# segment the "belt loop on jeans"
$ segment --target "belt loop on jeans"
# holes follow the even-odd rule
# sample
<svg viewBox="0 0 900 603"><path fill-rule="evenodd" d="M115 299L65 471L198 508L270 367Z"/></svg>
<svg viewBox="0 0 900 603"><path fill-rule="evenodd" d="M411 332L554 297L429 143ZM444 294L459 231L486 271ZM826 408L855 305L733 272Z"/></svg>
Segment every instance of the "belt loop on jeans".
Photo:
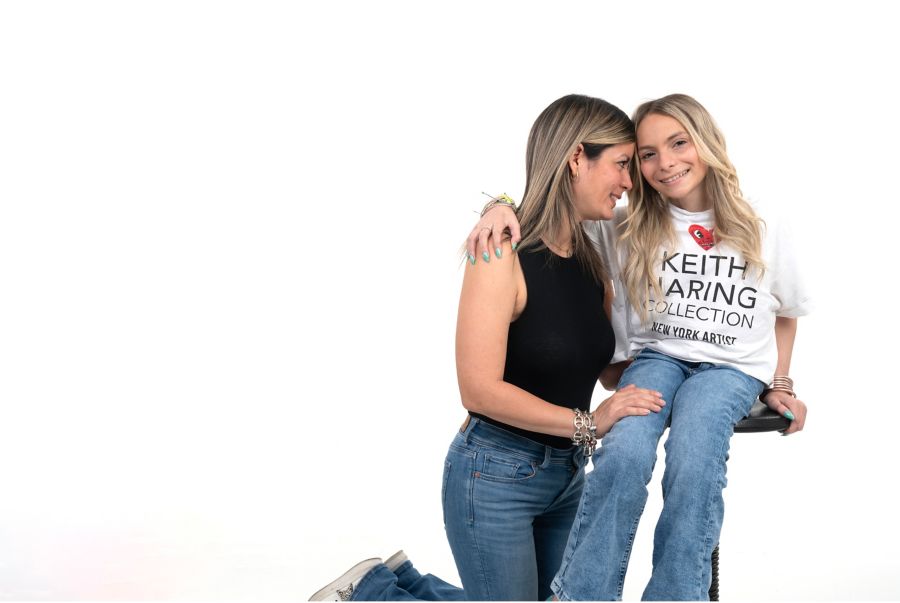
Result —
<svg viewBox="0 0 900 603"><path fill-rule="evenodd" d="M551 460L552 453L552 449L550 446L544 445L544 459L539 468L545 469L549 467Z"/></svg>
<svg viewBox="0 0 900 603"><path fill-rule="evenodd" d="M466 418L461 426L459 431L461 435L463 435L465 442L468 444L470 434L473 421L477 421L477 419L473 419L472 416L467 414Z"/></svg>

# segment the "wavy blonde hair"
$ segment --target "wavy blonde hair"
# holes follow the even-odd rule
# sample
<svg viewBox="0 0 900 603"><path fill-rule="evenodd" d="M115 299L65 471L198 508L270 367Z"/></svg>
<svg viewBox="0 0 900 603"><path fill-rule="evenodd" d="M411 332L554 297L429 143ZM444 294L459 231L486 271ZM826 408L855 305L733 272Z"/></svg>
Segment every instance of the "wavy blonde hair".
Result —
<svg viewBox="0 0 900 603"><path fill-rule="evenodd" d="M716 242L726 244L739 251L747 263L749 272L756 271L761 277L765 269L761 251L764 223L743 196L736 171L727 154L724 136L709 113L698 101L684 94L672 94L640 105L632 115L636 129L647 116L653 114L671 117L680 123L690 137L698 153L699 158L708 168L704 181L705 193L711 204L714 213ZM660 246L675 244L675 235L670 218L668 201L643 178L640 169L639 151L632 165L633 190L628 193L628 208L619 242L626 254L623 270L623 279L629 301L645 323L648 319L647 301L651 292L661 298L663 294L656 272Z"/></svg>
<svg viewBox="0 0 900 603"><path fill-rule="evenodd" d="M636 141L632 120L619 108L599 98L572 94L556 100L539 115L530 131L526 153L526 185L522 202L517 212L522 234L520 249L541 249L547 247L540 238L555 239L562 225L567 225L572 235L573 256L602 284L608 279L608 271L603 259L593 246L575 217L573 188L568 162L580 143L588 160L596 158L609 146Z"/></svg>

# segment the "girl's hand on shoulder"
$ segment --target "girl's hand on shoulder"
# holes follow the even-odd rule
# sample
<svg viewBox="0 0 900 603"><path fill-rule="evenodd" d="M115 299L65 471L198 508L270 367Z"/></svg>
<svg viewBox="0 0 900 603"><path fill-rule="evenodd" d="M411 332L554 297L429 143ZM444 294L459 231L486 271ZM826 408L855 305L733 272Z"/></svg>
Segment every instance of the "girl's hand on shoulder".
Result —
<svg viewBox="0 0 900 603"><path fill-rule="evenodd" d="M477 259L482 259L488 263L492 255L499 258L501 253L503 233L508 229L511 235L512 248L513 252L521 238L520 228L514 211L508 206L498 205L488 210L476 225L466 239L466 248L470 263L474 264Z"/></svg>
<svg viewBox="0 0 900 603"><path fill-rule="evenodd" d="M644 416L654 412L659 412L666 403L663 399L660 392L636 387L634 384L630 384L615 392L612 396L603 401L593 413L598 438L606 434L619 419L628 416Z"/></svg>
<svg viewBox="0 0 900 603"><path fill-rule="evenodd" d="M805 403L786 392L775 390L769 392L763 400L769 408L781 415L791 420L790 426L782 434L787 435L800 431L804 428L807 411Z"/></svg>

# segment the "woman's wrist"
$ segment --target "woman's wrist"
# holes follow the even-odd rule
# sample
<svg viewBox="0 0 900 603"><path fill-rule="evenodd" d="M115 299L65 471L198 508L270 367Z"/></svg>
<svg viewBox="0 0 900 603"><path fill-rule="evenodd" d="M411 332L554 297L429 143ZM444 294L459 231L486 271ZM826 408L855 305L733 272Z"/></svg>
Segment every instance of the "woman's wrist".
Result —
<svg viewBox="0 0 900 603"><path fill-rule="evenodd" d="M595 421L595 417L593 412L586 412L579 409L573 409L574 415L573 421L574 433L572 439L573 444L582 448L585 457L591 456L595 450L597 439Z"/></svg>
<svg viewBox="0 0 900 603"><path fill-rule="evenodd" d="M602 407L602 403L591 413L593 418L595 427L595 433L598 438L602 438L608 432L612 425L609 421L608 417L601 412Z"/></svg>

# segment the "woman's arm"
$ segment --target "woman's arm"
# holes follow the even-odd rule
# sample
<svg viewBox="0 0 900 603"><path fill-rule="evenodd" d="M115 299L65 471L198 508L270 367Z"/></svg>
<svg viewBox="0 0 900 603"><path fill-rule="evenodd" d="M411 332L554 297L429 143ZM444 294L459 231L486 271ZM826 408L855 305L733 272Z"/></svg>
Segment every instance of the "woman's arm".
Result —
<svg viewBox="0 0 900 603"><path fill-rule="evenodd" d="M773 410L791 419L791 426L783 433L787 435L802 430L804 426L807 410L805 403L784 391L773 390L768 392L762 400ZM797 318L776 317L775 328L776 345L778 354L775 376L785 376L789 375L793 347L797 330Z"/></svg>
<svg viewBox="0 0 900 603"><path fill-rule="evenodd" d="M456 360L458 379L463 406L468 410L520 428L570 438L573 433L572 411L549 403L503 380L509 325L524 308L526 292L521 268L509 242L503 242L501 256L488 263L467 264L463 282L458 314L456 340Z"/></svg>
<svg viewBox="0 0 900 603"><path fill-rule="evenodd" d="M459 306L456 340L456 359L459 387L463 405L466 409L523 429L569 438L574 434L573 413L570 409L549 403L503 380L509 324L524 308L527 298L524 277L508 240L502 244L501 257L489 263L467 264ZM657 392L631 387L616 393L594 412L598 435L605 433L617 419L627 415L647 414L660 409L662 404Z"/></svg>

